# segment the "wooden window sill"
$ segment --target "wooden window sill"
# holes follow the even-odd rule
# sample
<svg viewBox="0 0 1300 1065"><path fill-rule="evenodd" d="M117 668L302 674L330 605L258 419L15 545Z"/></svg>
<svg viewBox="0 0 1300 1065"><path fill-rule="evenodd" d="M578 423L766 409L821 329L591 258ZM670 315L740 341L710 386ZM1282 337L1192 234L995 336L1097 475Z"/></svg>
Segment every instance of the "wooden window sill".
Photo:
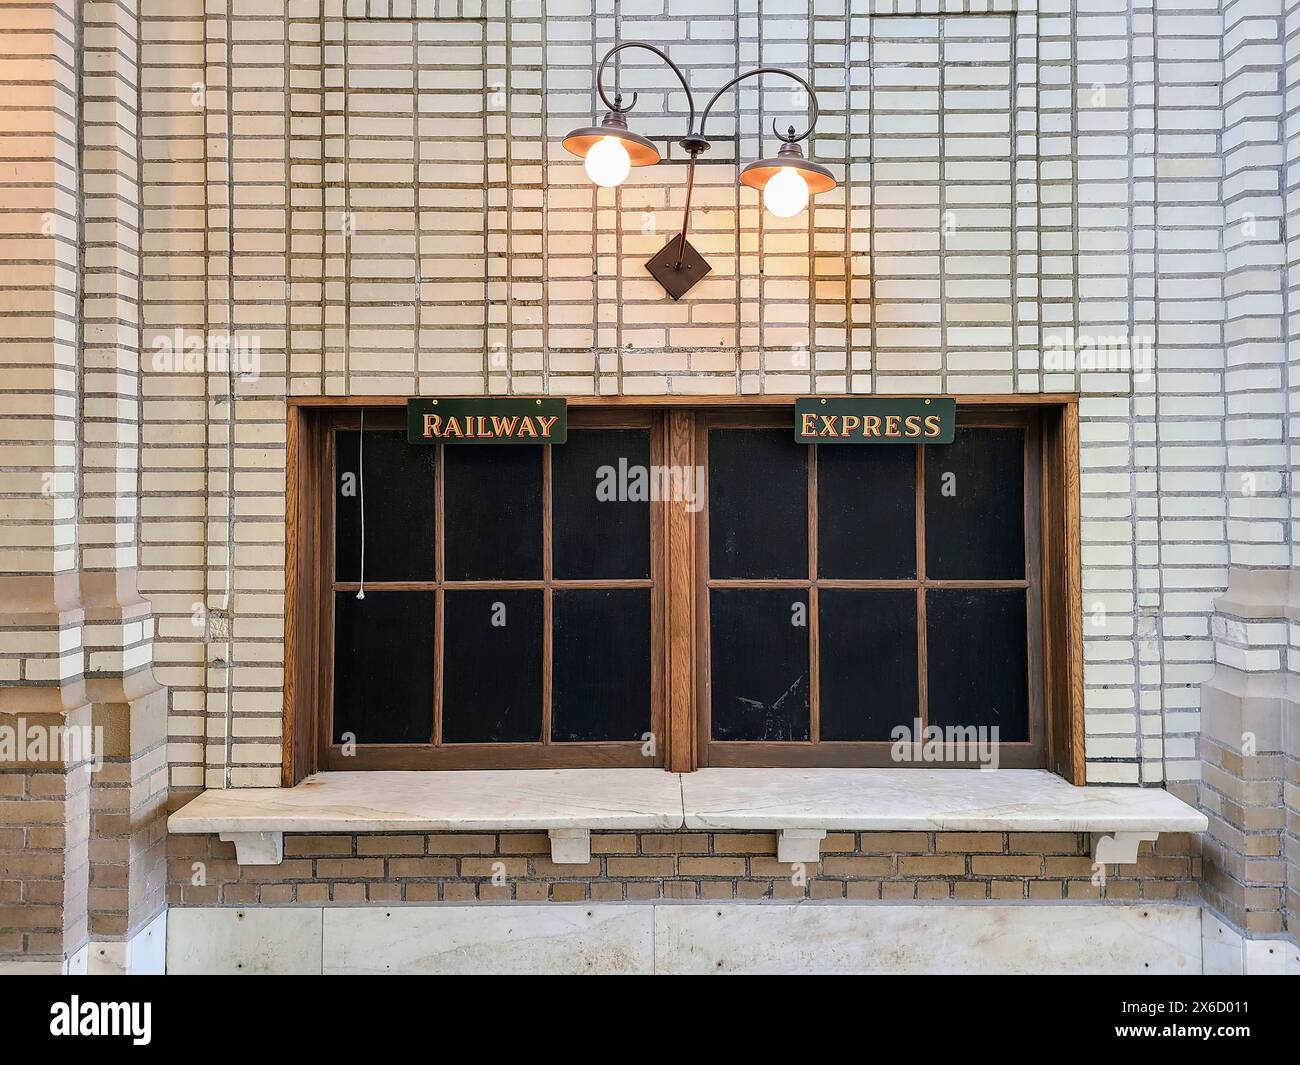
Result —
<svg viewBox="0 0 1300 1065"><path fill-rule="evenodd" d="M311 776L295 787L207 790L168 818L169 831L180 834L215 833L235 844L240 865L278 864L283 858L283 833L476 832L548 831L555 863L583 864L590 860L591 830L658 831L777 831L779 860L793 862L818 862L821 842L828 831L1083 832L1109 835L1098 843L1097 860L1107 863L1134 862L1141 840L1154 840L1159 832L1201 832L1208 828L1207 817L1160 788L1076 787L1047 770L716 768L681 774L650 768L407 772L327 772Z"/></svg>

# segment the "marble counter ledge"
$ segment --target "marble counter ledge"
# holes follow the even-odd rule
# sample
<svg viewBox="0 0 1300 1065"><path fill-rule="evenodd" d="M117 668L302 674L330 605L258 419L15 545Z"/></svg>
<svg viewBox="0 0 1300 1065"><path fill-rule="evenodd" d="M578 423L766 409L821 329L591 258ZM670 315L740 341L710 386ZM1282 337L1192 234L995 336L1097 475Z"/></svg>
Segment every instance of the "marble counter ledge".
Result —
<svg viewBox="0 0 1300 1065"><path fill-rule="evenodd" d="M1162 789L1102 786L1075 787L1047 770L1011 770L880 768L864 769L708 768L681 777L686 829L769 830L971 831L994 832L1023 831L1106 832L1127 830L1197 832L1208 828L1207 817Z"/></svg>
<svg viewBox="0 0 1300 1065"><path fill-rule="evenodd" d="M280 864L283 832L549 831L554 861L569 864L589 861L589 835L592 830L677 830L683 826L680 776L658 769L575 769L420 772L329 772L312 775L293 788L208 789L168 818L168 830L177 834L215 833L236 844L239 864Z"/></svg>
<svg viewBox="0 0 1300 1065"><path fill-rule="evenodd" d="M686 775L650 768L407 772L330 772L309 777L295 788L210 789L170 816L167 826L172 833L216 833L235 844L240 864L277 864L282 860L284 832L548 831L556 863L579 864L589 861L592 830L663 831L778 831L777 852L780 861L817 862L827 831L1085 832L1112 835L1098 842L1097 859L1109 863L1135 862L1139 843L1163 832L1201 832L1208 827L1206 816L1160 788L1076 787L1046 770L725 768L706 768Z"/></svg>
<svg viewBox="0 0 1300 1065"><path fill-rule="evenodd" d="M778 830L777 855L782 862L819 862L821 843L828 831L1112 832L1097 844L1096 860L1111 864L1135 863L1140 842L1155 840L1160 832L1201 832L1209 827L1206 816L1162 789L1121 787L1076 787L1046 770L1012 770L877 768L868 769L712 768L682 776L685 829L690 830Z"/></svg>

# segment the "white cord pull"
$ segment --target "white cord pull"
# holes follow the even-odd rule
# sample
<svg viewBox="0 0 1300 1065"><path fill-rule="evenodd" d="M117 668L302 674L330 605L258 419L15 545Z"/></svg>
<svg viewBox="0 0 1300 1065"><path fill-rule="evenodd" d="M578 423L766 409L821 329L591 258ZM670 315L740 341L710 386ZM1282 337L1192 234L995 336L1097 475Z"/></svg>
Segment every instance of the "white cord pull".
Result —
<svg viewBox="0 0 1300 1065"><path fill-rule="evenodd" d="M365 597L364 585L365 575L365 520L364 497L364 423L365 411L362 407L360 418L360 428L358 444L358 472L360 519L360 585L356 598L363 601Z"/></svg>

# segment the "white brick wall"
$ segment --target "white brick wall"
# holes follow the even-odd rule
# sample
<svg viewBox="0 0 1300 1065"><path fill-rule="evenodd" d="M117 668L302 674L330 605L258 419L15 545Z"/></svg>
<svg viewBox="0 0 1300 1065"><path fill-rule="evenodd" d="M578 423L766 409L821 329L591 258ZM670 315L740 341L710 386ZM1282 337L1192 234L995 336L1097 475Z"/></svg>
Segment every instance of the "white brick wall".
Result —
<svg viewBox="0 0 1300 1065"><path fill-rule="evenodd" d="M237 379L233 406L227 374L149 367L142 378L141 585L158 614L157 673L173 689L172 784L220 783L229 755L233 784L277 784L282 660L284 396L541 391L592 394L896 391L1081 392L1089 779L1131 782L1194 778L1197 687L1214 662L1208 616L1230 562L1276 565L1290 542L1282 477L1289 472L1278 392L1284 368L1279 114L1296 106L1295 3L1284 102L1268 0L1153 5L1149 0L998 2L745 0L478 0L350 3L334 0L173 0L140 6L143 341L230 333L258 348L257 379ZM666 301L640 265L672 235L683 196L680 151L615 192L593 190L558 139L594 113L593 68L610 44L636 37L662 44L686 67L701 100L740 69L761 63L791 66L815 82L824 111L812 148L844 181L795 222L774 221L734 182L736 163L773 148L769 123L803 115L784 80L749 81L711 117L712 150L700 167L692 235L714 270L680 305ZM619 84L641 93L635 128L662 140L681 134L685 99L668 72L624 52ZM1094 345L1156 358L1149 374L1092 365L1084 354ZM221 607L232 587L233 642L204 643L203 609ZM1224 477L1256 470L1261 493L1246 501ZM1260 223L1249 239L1233 220L1249 208ZM129 497L113 511L119 530L131 519ZM1272 278L1253 258L1271 248Z"/></svg>
<svg viewBox="0 0 1300 1065"><path fill-rule="evenodd" d="M221 107L219 96L208 102L203 5L188 2L142 5L140 31L143 241L144 350L150 360L142 381L143 409L141 589L151 600L157 621L156 661L159 680L171 687L170 760L194 765L202 763L207 676L203 626L194 622L207 602L205 495L209 488L208 449L218 443L206 416L219 413L218 405L207 398L208 384L203 374L160 371L150 361L157 344L181 329L183 337L207 335L209 313L206 284L209 225L223 224L219 211L207 212L209 191L205 186L205 104ZM198 783L202 774L172 772L172 782ZM211 582L216 599L221 589L219 572Z"/></svg>
<svg viewBox="0 0 1300 1065"><path fill-rule="evenodd" d="M1300 565L1300 547L1297 543L1297 505L1294 487L1297 482L1297 463L1300 459L1295 437L1300 429L1294 414L1300 405L1300 223L1296 223L1300 215L1300 0L1288 0L1283 24L1284 44L1284 112L1282 134L1284 139L1283 200L1283 231L1285 242L1285 284L1282 295L1285 317L1286 443L1288 447L1287 496L1290 502L1287 517L1287 541L1290 546L1289 565ZM1300 673L1300 626L1290 625L1290 670Z"/></svg>
<svg viewBox="0 0 1300 1065"><path fill-rule="evenodd" d="M77 391L82 378L81 283L82 191L79 172L78 25L76 5L68 0L17 7L4 14L6 32L0 39L0 157L3 161L3 200L0 204L0 497L0 572L47 579L76 570L79 560L79 498L84 478L81 462L83 413ZM0 682L55 686L80 677L84 667L79 616L70 612L60 620L49 619L23 632L8 633L0 653ZM0 600L0 611L13 607Z"/></svg>

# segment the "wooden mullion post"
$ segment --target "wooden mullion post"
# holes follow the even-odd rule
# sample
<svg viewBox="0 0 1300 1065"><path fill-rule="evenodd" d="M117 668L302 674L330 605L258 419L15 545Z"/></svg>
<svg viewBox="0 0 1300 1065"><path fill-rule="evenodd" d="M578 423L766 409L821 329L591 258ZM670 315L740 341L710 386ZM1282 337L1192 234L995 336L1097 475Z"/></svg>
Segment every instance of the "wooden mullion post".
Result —
<svg viewBox="0 0 1300 1065"><path fill-rule="evenodd" d="M688 501L680 491L664 503L665 581L664 614L665 736L665 768L672 772L691 772L697 767L695 709L696 649L695 595L696 516L688 510ZM694 483L695 451L695 414L688 410L670 410L667 414L665 432L667 465Z"/></svg>

